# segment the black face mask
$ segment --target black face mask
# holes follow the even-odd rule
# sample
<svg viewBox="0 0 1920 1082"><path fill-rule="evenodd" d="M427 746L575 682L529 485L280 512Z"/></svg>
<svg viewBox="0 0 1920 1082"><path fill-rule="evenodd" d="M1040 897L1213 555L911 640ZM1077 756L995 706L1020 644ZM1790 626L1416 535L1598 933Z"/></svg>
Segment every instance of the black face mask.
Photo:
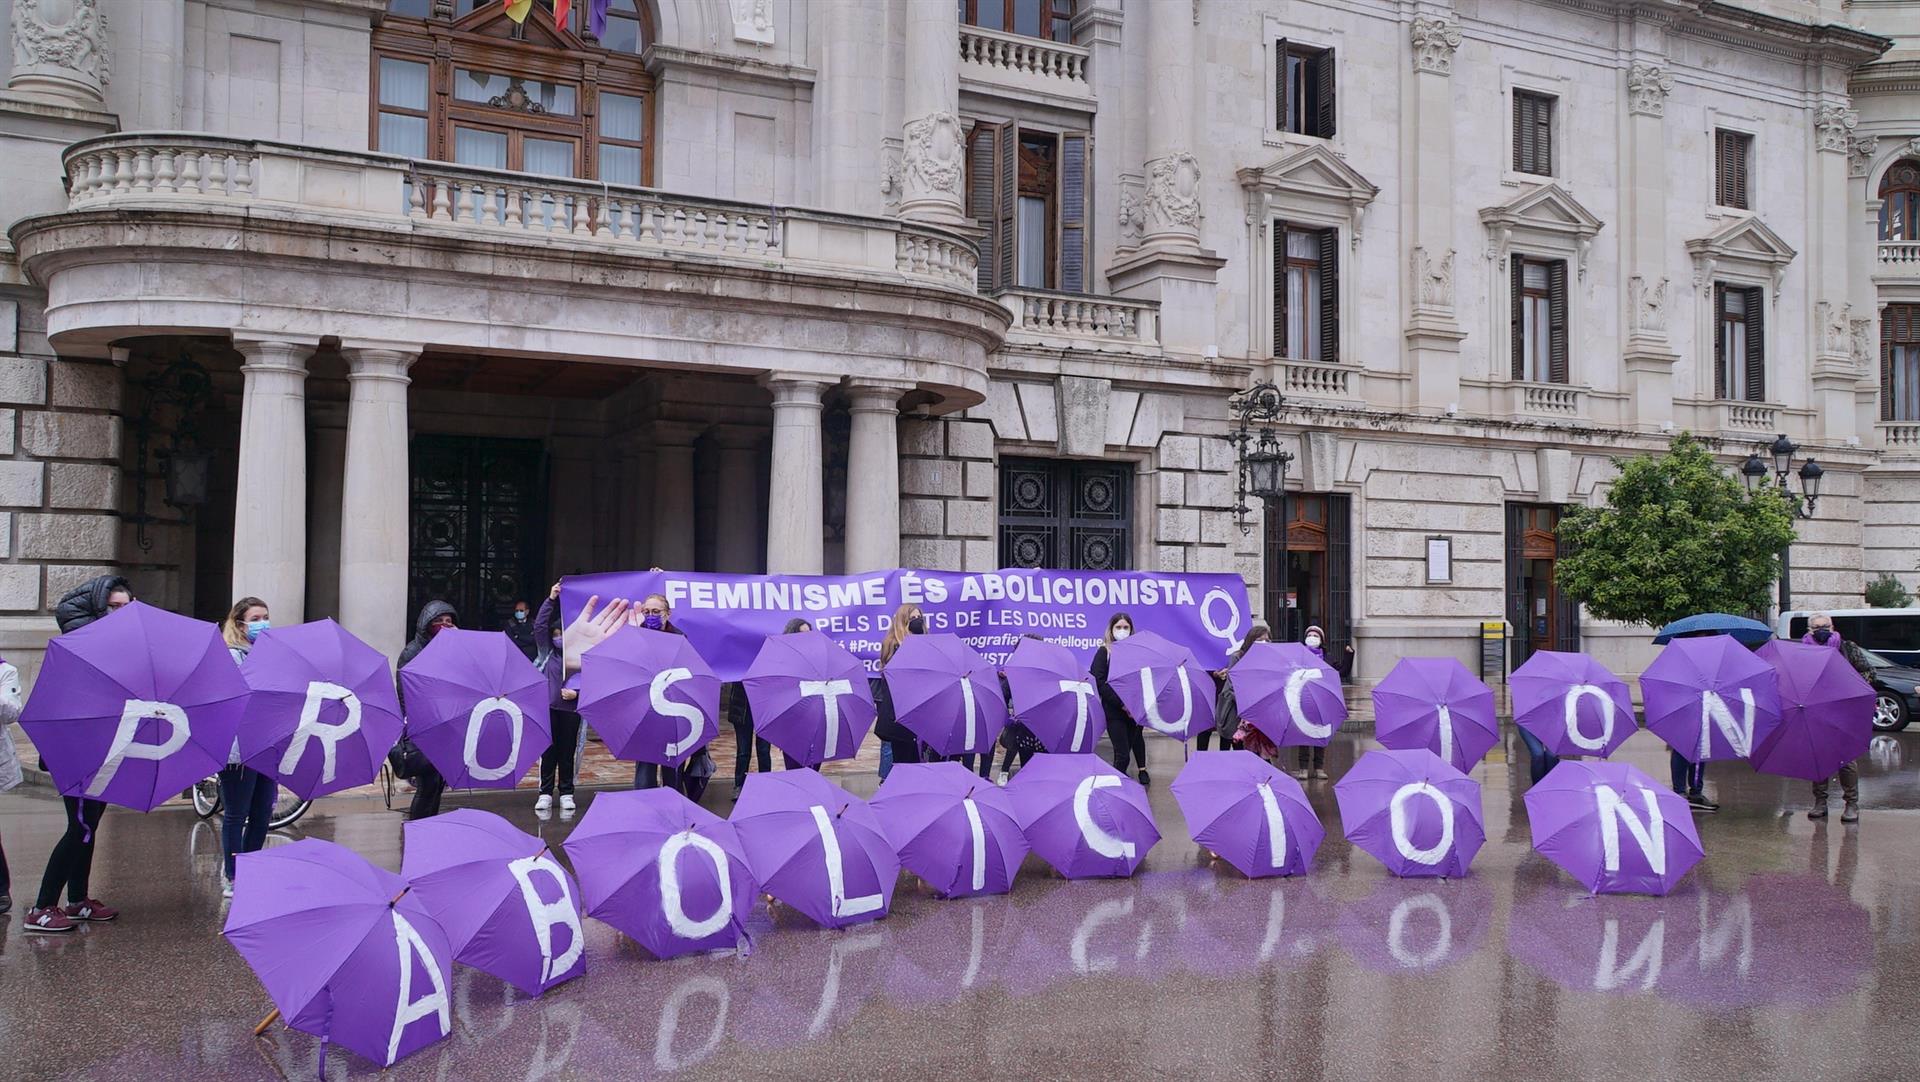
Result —
<svg viewBox="0 0 1920 1082"><path fill-rule="evenodd" d="M1811 633L1815 641L1820 644L1824 644L1828 642L1833 634L1832 630L1827 628L1820 628L1815 630Z"/></svg>
<svg viewBox="0 0 1920 1082"><path fill-rule="evenodd" d="M925 618L922 616L915 616L910 618L907 624L907 629L909 633L917 635L925 633Z"/></svg>

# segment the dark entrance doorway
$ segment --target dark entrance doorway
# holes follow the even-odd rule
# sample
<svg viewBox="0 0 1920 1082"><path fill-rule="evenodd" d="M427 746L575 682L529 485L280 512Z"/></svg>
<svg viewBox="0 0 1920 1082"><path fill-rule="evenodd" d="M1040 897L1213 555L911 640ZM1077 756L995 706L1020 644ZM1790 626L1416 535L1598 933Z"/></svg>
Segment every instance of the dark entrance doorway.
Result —
<svg viewBox="0 0 1920 1082"><path fill-rule="evenodd" d="M1554 579L1554 565L1561 552L1556 530L1561 509L1555 504L1507 504L1506 539L1507 618L1513 629L1511 666L1518 667L1537 650L1578 651L1580 644L1578 604L1562 596Z"/></svg>
<svg viewBox="0 0 1920 1082"><path fill-rule="evenodd" d="M1320 626L1326 633L1328 651L1344 647L1351 641L1351 497L1341 493L1287 493L1285 499L1269 504L1265 518L1265 609L1276 640L1299 641L1308 626Z"/></svg>
<svg viewBox="0 0 1920 1082"><path fill-rule="evenodd" d="M1013 458L1003 458L999 465L1001 496L999 559L1001 567L1085 570L1125 570L1130 566L1132 469L1129 465L1103 462Z"/></svg>
<svg viewBox="0 0 1920 1082"><path fill-rule="evenodd" d="M538 601L544 592L546 457L541 441L422 434L411 441L409 623L428 600L443 599L456 606L462 627L492 630L505 626L516 600Z"/></svg>

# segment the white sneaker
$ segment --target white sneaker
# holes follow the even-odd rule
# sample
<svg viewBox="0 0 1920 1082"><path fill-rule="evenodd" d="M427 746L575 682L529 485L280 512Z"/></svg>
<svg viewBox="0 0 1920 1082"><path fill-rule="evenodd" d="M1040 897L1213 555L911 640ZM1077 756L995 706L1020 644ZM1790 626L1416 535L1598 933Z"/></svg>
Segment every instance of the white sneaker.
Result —
<svg viewBox="0 0 1920 1082"><path fill-rule="evenodd" d="M222 898L227 899L232 899L234 890L232 880L223 880Z"/></svg>
<svg viewBox="0 0 1920 1082"><path fill-rule="evenodd" d="M1003 787L1008 784L1009 774L1007 771L1003 770L998 773L997 780L998 785Z"/></svg>
<svg viewBox="0 0 1920 1082"><path fill-rule="evenodd" d="M553 799L551 795L542 793L538 797L534 807L537 812L544 811L548 811L553 806Z"/></svg>
<svg viewBox="0 0 1920 1082"><path fill-rule="evenodd" d="M564 812L570 812L575 810L576 805L574 797L569 794L560 796L560 809Z"/></svg>

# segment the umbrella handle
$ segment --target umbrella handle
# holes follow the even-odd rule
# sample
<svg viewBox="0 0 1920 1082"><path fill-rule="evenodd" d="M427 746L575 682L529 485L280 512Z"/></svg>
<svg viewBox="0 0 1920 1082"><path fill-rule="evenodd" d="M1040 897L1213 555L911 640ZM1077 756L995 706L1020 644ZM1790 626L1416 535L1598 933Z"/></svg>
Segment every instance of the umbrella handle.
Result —
<svg viewBox="0 0 1920 1082"><path fill-rule="evenodd" d="M277 1006L265 1016L252 1030L253 1036L258 1037L264 1034L269 1027L280 1017L281 1011Z"/></svg>

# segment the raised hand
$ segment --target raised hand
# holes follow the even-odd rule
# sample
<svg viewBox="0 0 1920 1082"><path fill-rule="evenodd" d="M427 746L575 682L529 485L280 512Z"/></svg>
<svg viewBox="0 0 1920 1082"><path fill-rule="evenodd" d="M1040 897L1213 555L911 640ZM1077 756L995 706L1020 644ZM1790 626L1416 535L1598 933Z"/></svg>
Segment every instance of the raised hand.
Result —
<svg viewBox="0 0 1920 1082"><path fill-rule="evenodd" d="M580 668L580 656L604 640L622 626L630 605L626 598L613 598L605 608L596 612L599 598L594 594L587 601L579 614L563 631L564 667L569 673Z"/></svg>

